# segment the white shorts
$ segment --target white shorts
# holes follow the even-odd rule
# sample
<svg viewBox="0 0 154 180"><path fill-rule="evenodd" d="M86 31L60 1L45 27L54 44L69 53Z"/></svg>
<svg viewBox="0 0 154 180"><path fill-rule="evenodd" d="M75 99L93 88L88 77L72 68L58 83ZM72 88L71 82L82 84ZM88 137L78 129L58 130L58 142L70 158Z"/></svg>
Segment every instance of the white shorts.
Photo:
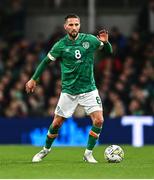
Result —
<svg viewBox="0 0 154 180"><path fill-rule="evenodd" d="M63 117L67 118L72 116L78 104L79 104L84 107L86 113L89 114L95 111L102 111L102 103L100 97L98 93L98 92L97 88L96 90L90 92L84 93L77 95L72 95L65 93L61 93L57 106L55 110L55 114L56 114Z"/></svg>

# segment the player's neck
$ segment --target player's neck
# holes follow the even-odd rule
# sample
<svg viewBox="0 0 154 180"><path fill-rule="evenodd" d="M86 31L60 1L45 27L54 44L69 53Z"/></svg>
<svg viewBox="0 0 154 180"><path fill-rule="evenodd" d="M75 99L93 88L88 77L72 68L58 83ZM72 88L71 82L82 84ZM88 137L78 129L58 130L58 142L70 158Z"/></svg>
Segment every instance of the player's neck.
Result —
<svg viewBox="0 0 154 180"><path fill-rule="evenodd" d="M68 38L73 41L77 40L79 36L79 32L78 34L75 38L71 37L68 33Z"/></svg>

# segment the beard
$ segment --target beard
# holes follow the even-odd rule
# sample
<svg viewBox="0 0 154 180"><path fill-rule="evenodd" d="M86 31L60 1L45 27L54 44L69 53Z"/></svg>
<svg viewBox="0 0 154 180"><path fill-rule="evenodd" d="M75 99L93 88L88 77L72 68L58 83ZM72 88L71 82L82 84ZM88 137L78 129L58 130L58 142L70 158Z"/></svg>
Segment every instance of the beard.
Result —
<svg viewBox="0 0 154 180"><path fill-rule="evenodd" d="M78 32L76 31L72 31L74 32L69 33L69 36L74 39L78 36Z"/></svg>

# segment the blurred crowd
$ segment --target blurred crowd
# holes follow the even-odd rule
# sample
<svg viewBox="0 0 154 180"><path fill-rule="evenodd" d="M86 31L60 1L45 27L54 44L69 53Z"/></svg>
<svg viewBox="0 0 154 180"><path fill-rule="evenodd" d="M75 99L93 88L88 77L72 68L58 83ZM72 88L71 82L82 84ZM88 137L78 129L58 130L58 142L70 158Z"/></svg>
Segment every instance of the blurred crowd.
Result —
<svg viewBox="0 0 154 180"><path fill-rule="evenodd" d="M110 34L110 39L113 49L113 55L104 55L103 50L96 53L95 70L95 77L97 86L101 96L104 108L104 113L106 116L115 117L126 115L154 115L154 47L154 37L151 36L143 41L139 33L135 31L127 38L121 34L117 27L112 27ZM62 31L56 31L46 42L41 38L34 42L26 40L25 37L11 43L1 39L0 44L0 112L1 116L11 117L38 116L49 116L54 114L54 111L61 91L60 66L59 59L48 66L38 81L38 86L35 93L27 95L25 91L25 84L33 74L37 66L45 56L56 40L64 35ZM82 107L78 107L74 116L81 117L85 115Z"/></svg>
<svg viewBox="0 0 154 180"><path fill-rule="evenodd" d="M112 118L127 115L154 115L154 34L148 31L144 32L137 28L127 37L121 33L117 27L112 27L109 34L110 39L113 49L113 54L104 54L103 49L95 53L95 80L103 103L104 115ZM38 81L38 85L36 91L31 94L26 94L25 89L25 84L33 74L37 66L43 59L56 41L65 35L64 34L63 29L58 28L46 41L41 34L36 41L30 41L22 36L24 29L21 23L20 26L16 25L15 31L10 32L19 32L6 37L3 34L7 35L7 33L1 32L0 37L0 115L5 117L48 116L53 116L55 108L57 104L61 90L60 58L50 64L46 69ZM74 115L77 117L82 117L86 115L82 107L78 106ZM15 4L14 7L19 14L15 16L24 17L20 7ZM13 26L10 25L13 31Z"/></svg>
<svg viewBox="0 0 154 180"><path fill-rule="evenodd" d="M105 114L111 117L116 117L126 115L154 115L154 36L149 34L146 38L142 38L140 33L137 31L133 31L130 37L123 36L117 28L113 27L111 31L110 41L112 45L113 49L113 55L102 58L100 62L97 63L97 82L104 106L104 110Z"/></svg>

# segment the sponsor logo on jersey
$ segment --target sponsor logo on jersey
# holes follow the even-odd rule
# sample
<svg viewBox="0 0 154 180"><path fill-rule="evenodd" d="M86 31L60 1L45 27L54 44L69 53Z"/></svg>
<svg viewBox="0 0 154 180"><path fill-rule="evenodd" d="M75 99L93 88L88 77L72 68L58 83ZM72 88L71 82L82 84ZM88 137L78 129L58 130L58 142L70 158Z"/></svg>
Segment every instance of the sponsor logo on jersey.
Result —
<svg viewBox="0 0 154 180"><path fill-rule="evenodd" d="M69 52L71 50L68 48L64 50L66 51L64 52Z"/></svg>
<svg viewBox="0 0 154 180"><path fill-rule="evenodd" d="M88 49L90 45L89 42L83 42L82 46L86 49Z"/></svg>
<svg viewBox="0 0 154 180"><path fill-rule="evenodd" d="M81 63L82 61L83 60L78 60L74 63L78 64L76 63Z"/></svg>

